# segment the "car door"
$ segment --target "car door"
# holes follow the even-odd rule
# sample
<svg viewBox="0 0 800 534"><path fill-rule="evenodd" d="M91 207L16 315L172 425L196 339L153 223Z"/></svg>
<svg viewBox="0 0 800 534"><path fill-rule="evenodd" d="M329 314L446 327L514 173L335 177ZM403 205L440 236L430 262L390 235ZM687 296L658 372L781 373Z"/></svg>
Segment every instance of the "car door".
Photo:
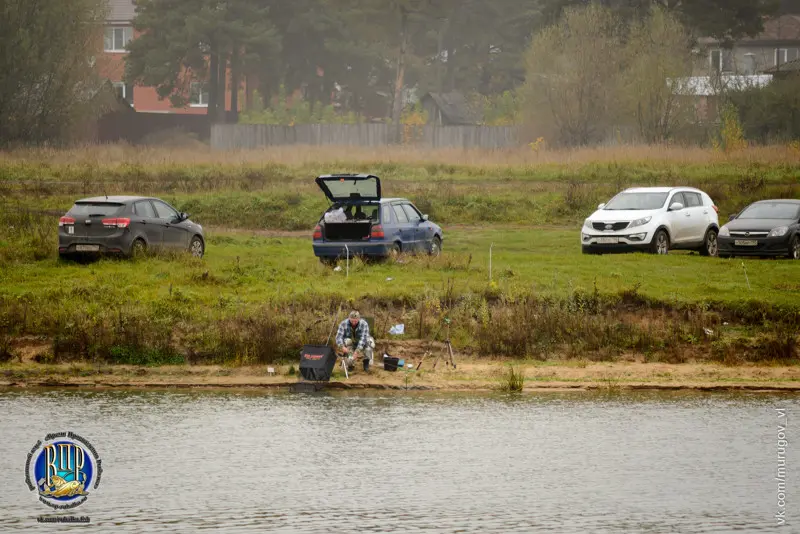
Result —
<svg viewBox="0 0 800 534"><path fill-rule="evenodd" d="M408 251L413 250L414 234L414 230L409 221L406 213L401 204L393 204L392 208L399 232L402 245L403 251Z"/></svg>
<svg viewBox="0 0 800 534"><path fill-rule="evenodd" d="M163 226L159 220L153 207L149 200L142 200L134 203L133 208L133 216L131 219L131 228L136 235L144 235L148 244L157 246L161 245L163 237Z"/></svg>
<svg viewBox="0 0 800 534"><path fill-rule="evenodd" d="M385 238L384 239L388 241L393 241L396 237L400 237L400 231L397 224L393 218L393 208L390 204L381 205L380 224L384 231Z"/></svg>
<svg viewBox="0 0 800 534"><path fill-rule="evenodd" d="M426 236L426 224L422 217L422 214L412 205L406 202L403 207L413 228L414 234L414 242L413 246L415 251L421 251L425 249L426 245L430 241L430 237Z"/></svg>
<svg viewBox="0 0 800 534"><path fill-rule="evenodd" d="M178 211L173 208L164 202L159 200L152 200L152 204L155 209L158 220L163 229L163 246L169 248L187 248L188 244L189 234L188 229L181 224Z"/></svg>
<svg viewBox="0 0 800 534"><path fill-rule="evenodd" d="M705 232L708 226L708 206L703 206L702 196L699 193L684 191L683 196L687 203L687 209L690 215L689 218L690 223L687 229L687 241L694 243L701 243L705 236Z"/></svg>
<svg viewBox="0 0 800 534"><path fill-rule="evenodd" d="M681 192L677 192L672 195L667 204L667 220L669 221L671 230L671 241L676 244L685 243L689 238L691 222L691 214L689 210L686 206L686 200ZM670 208L676 202L684 206L681 210L672 211Z"/></svg>

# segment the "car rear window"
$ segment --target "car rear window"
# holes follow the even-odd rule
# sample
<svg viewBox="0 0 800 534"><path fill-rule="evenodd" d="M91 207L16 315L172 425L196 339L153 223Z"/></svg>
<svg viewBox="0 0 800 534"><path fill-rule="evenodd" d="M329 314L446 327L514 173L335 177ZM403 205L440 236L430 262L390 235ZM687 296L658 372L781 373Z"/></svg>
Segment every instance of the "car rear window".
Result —
<svg viewBox="0 0 800 534"><path fill-rule="evenodd" d="M787 203L758 203L752 205L743 211L738 218L743 219L797 219L800 208L797 204Z"/></svg>
<svg viewBox="0 0 800 534"><path fill-rule="evenodd" d="M135 214L147 218L157 218L156 214L152 206L149 201L142 201L134 204L134 210Z"/></svg>
<svg viewBox="0 0 800 534"><path fill-rule="evenodd" d="M683 195L687 203L687 207L695 207L702 206L702 200L699 194L695 193L687 192L683 192Z"/></svg>
<svg viewBox="0 0 800 534"><path fill-rule="evenodd" d="M125 204L105 202L76 202L69 211L68 214L79 217L90 217L94 216L101 217L107 217L121 214L125 207Z"/></svg>

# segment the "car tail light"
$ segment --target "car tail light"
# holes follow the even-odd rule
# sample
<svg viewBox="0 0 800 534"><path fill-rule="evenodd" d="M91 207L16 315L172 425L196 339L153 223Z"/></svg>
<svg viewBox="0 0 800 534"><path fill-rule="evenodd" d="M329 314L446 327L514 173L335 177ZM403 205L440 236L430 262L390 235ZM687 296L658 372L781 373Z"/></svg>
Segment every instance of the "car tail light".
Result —
<svg viewBox="0 0 800 534"><path fill-rule="evenodd" d="M719 208L715 205L712 204L712 207L716 213L719 213Z"/></svg>
<svg viewBox="0 0 800 534"><path fill-rule="evenodd" d="M74 225L75 223L75 219L71 217L68 217L64 216L59 219L59 225L60 227L66 225Z"/></svg>
<svg viewBox="0 0 800 534"><path fill-rule="evenodd" d="M130 224L130 218L112 218L108 219L103 219L102 223L105 227L110 228L116 227L119 228L127 228Z"/></svg>
<svg viewBox="0 0 800 534"><path fill-rule="evenodd" d="M322 239L322 231L320 225L316 225L313 235L313 239Z"/></svg>
<svg viewBox="0 0 800 534"><path fill-rule="evenodd" d="M372 227L371 231L370 238L384 238L385 234L383 229L381 225L376 225Z"/></svg>

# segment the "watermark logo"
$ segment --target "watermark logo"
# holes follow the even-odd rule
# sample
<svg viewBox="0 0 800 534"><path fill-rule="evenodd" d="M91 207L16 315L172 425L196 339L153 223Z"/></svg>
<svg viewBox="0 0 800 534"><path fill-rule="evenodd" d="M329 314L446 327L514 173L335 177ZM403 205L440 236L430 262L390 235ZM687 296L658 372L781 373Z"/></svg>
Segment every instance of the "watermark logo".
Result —
<svg viewBox="0 0 800 534"><path fill-rule="evenodd" d="M72 432L49 433L43 440L37 441L28 454L26 465L26 483L31 491L36 491L40 502L55 509L61 510L72 509L86 502L91 491L98 488L102 473L102 463L94 447L84 438Z"/></svg>
<svg viewBox="0 0 800 534"><path fill-rule="evenodd" d="M777 468L775 480L777 481L777 500L778 510L775 516L778 527L787 524L786 509L786 501L787 497L786 492L786 452L789 444L786 435L788 416L785 408L776 408L778 420L777 439Z"/></svg>

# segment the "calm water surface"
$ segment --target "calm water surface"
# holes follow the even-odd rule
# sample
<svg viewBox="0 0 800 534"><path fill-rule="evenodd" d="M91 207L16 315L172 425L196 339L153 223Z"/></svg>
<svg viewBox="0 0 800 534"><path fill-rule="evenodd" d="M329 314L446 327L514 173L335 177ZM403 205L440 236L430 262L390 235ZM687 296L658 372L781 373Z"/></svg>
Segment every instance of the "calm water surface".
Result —
<svg viewBox="0 0 800 534"><path fill-rule="evenodd" d="M440 394L269 394L246 392L0 390L0 470L4 489L0 505L0 532L37 531L54 532L73 527L36 523L37 516L54 514L25 485L24 467L28 450L49 432L71 430L90 440L103 460L102 482L85 504L66 515L88 515L95 530L125 532L192 532L207 529L229 532L719 532L776 531L778 408L788 409L788 524L778 532L800 532L800 489L796 466L800 405L797 395L664 393L609 394L553 393L517 397Z"/></svg>

